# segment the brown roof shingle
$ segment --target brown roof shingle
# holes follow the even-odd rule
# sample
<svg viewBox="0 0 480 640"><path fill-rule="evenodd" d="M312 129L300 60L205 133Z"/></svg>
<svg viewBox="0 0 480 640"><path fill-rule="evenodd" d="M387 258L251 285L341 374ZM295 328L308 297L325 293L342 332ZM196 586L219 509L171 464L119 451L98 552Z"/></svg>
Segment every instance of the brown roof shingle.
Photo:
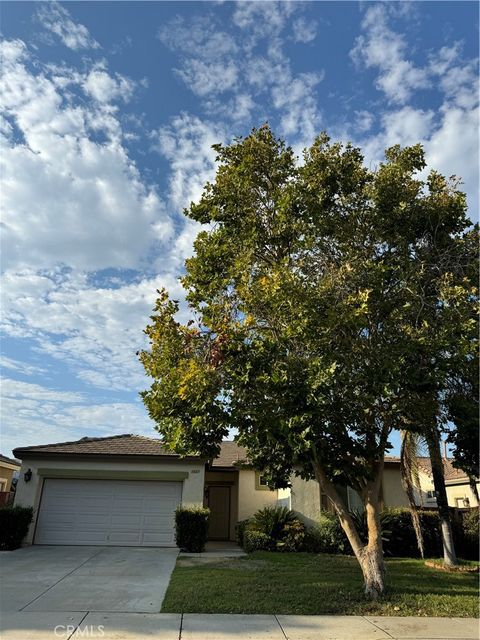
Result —
<svg viewBox="0 0 480 640"><path fill-rule="evenodd" d="M43 455L47 454L100 455L124 455L147 456L161 456L180 457L176 454L164 448L161 440L132 434L123 434L109 437L86 437L76 441L56 443L18 448L14 450L14 455L21 457L30 457L38 454Z"/></svg>

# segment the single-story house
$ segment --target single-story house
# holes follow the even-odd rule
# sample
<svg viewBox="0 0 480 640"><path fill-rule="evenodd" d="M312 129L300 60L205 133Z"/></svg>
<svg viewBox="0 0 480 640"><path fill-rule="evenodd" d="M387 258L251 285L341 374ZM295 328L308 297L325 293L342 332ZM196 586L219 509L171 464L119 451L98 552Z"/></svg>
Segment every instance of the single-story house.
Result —
<svg viewBox="0 0 480 640"><path fill-rule="evenodd" d="M284 489L271 489L260 472L254 469L248 462L245 450L234 442L223 441L219 457L210 462L196 456L182 458L164 448L160 440L136 435L127 434L101 438L87 437L77 441L18 448L13 453L23 461L16 493L15 504L34 507L35 517L25 542L29 544L174 546L174 510L178 504L208 506L211 512L209 535L211 540L235 540L235 523L251 516L259 509L269 505L283 505L293 509L305 523L314 523L322 509L329 509L328 499L320 491L317 481L305 481L295 476L291 478L291 487ZM385 506L407 506L407 501L401 484L399 458L387 458L382 483L382 500ZM351 510L359 507L361 503L353 490L345 488L345 497Z"/></svg>
<svg viewBox="0 0 480 640"><path fill-rule="evenodd" d="M12 489L12 482L15 476L19 473L21 466L20 460L10 458L1 454L0 455L0 492L10 492Z"/></svg>
<svg viewBox="0 0 480 640"><path fill-rule="evenodd" d="M478 501L471 486L468 476L461 470L453 467L452 460L444 457L443 462L445 482L448 502L449 506L461 509L479 506ZM416 501L419 506L435 508L437 505L430 458L426 457L418 457L419 481L419 486L417 490ZM476 481L477 493L480 493L480 482Z"/></svg>

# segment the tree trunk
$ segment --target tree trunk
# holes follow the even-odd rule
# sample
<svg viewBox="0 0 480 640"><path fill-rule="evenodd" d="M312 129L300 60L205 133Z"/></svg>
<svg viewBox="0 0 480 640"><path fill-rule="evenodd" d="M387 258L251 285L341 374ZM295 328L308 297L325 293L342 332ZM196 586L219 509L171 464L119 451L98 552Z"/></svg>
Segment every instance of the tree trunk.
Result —
<svg viewBox="0 0 480 640"><path fill-rule="evenodd" d="M433 479L441 527L444 557L444 563L448 566L454 566L458 565L454 544L447 496L446 491L443 466L440 448L440 439L436 427L427 433L426 440L431 462Z"/></svg>
<svg viewBox="0 0 480 640"><path fill-rule="evenodd" d="M323 491L333 503L341 525L351 545L353 551L360 565L362 571L366 596L372 599L382 596L385 590L385 570L381 532L379 502L379 494L383 463L379 471L377 479L368 485L365 492L368 533L368 543L364 544L361 539L345 504L334 485L327 477L319 461L315 460L314 467L316 478L320 486L320 492Z"/></svg>

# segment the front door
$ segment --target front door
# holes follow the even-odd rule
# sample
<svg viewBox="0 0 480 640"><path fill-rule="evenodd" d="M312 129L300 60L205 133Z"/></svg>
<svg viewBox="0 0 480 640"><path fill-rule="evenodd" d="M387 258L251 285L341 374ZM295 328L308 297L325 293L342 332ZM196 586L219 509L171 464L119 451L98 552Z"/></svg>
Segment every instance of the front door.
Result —
<svg viewBox="0 0 480 640"><path fill-rule="evenodd" d="M208 491L208 506L210 510L209 529L209 538L213 540L228 540L230 536L230 494L231 488L228 486L209 486Z"/></svg>

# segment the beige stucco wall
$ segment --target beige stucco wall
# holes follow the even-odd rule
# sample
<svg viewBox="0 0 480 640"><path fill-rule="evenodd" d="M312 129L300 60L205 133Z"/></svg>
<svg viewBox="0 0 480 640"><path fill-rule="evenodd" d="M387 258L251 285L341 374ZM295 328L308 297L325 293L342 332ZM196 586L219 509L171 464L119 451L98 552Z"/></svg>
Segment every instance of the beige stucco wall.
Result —
<svg viewBox="0 0 480 640"><path fill-rule="evenodd" d="M243 469L239 471L238 486L238 520L240 521L253 516L256 511L267 506L276 506L278 498L278 490L260 490L256 488L255 475L255 471L250 469Z"/></svg>
<svg viewBox="0 0 480 640"><path fill-rule="evenodd" d="M11 491L11 485L14 472L19 468L10 464L6 463L0 462L0 477L2 480L6 480L5 491Z"/></svg>
<svg viewBox="0 0 480 640"><path fill-rule="evenodd" d="M392 466L386 465L384 469L382 483L383 502L385 507L408 507L408 500L402 485L400 469L399 465Z"/></svg>
<svg viewBox="0 0 480 640"><path fill-rule="evenodd" d="M470 508L478 506L477 500L468 481L463 483L453 484L448 484L446 487L448 502L449 506L463 508L467 506L463 504L464 499L468 499ZM480 494L480 483L477 483L477 490ZM457 499L461 501L457 505Z"/></svg>
<svg viewBox="0 0 480 640"><path fill-rule="evenodd" d="M38 473L38 469L68 469L70 478L77 470L82 471L89 470L94 476L96 471L103 472L124 472L128 471L128 479L134 479L135 472L139 472L139 479L142 472L188 472L188 477L183 480L182 503L187 506L202 505L204 492L204 465L200 463L191 463L178 460L145 462L141 460L116 461L88 459L76 460L56 457L50 458L27 459L23 460L15 497L15 505L28 506L34 506L34 520L23 544L31 544L33 536L43 482L43 478ZM27 484L24 479L24 474L30 468L32 472L32 479Z"/></svg>
<svg viewBox="0 0 480 640"><path fill-rule="evenodd" d="M317 522L320 514L320 494L319 485L316 480L304 480L297 476L292 475L290 479L291 485L291 508L300 518L306 525L312 525Z"/></svg>

